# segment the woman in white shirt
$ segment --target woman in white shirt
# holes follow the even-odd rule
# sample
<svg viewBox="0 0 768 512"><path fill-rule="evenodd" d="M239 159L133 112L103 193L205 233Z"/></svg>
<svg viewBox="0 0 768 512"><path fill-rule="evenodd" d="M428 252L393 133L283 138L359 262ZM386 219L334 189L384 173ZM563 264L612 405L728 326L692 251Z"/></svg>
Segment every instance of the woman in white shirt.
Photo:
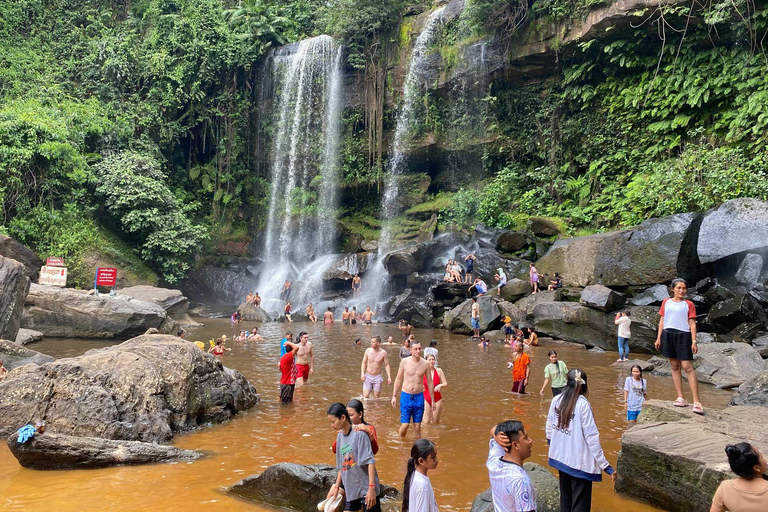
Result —
<svg viewBox="0 0 768 512"><path fill-rule="evenodd" d="M416 441L412 447L403 488L403 497L402 512L438 512L438 507L427 471L436 468L438 464L436 448L433 442L423 438Z"/></svg>
<svg viewBox="0 0 768 512"><path fill-rule="evenodd" d="M704 410L699 397L697 376L692 365L693 355L698 352L696 336L696 310L694 304L685 298L687 291L687 283L682 279L677 278L672 281L673 298L663 300L659 313L661 317L659 324L655 348L661 351L663 355L669 359L673 380L677 395L674 405L678 407L685 407L689 405L683 394L681 367L686 374L692 393L694 402L693 413L703 414Z"/></svg>
<svg viewBox="0 0 768 512"><path fill-rule="evenodd" d="M623 312L617 312L615 318L615 323L618 327L618 345L619 357L618 362L629 361L629 339L631 335L630 326L631 322L630 313L628 310Z"/></svg>

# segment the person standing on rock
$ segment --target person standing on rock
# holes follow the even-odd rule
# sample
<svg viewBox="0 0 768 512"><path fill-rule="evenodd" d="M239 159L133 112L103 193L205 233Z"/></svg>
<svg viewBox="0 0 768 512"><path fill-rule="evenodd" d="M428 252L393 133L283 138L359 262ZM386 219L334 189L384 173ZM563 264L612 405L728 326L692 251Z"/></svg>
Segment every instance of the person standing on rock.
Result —
<svg viewBox="0 0 768 512"><path fill-rule="evenodd" d="M581 369L571 369L567 375L567 384L565 390L551 401L546 423L546 435L549 445L549 465L559 471L560 501L562 512L587 512L591 511L592 483L602 480L602 470L611 476L611 481L615 482L617 474L606 459L600 443L599 434L588 398L587 375Z"/></svg>
<svg viewBox="0 0 768 512"><path fill-rule="evenodd" d="M532 291L532 294L538 293L539 289L539 275L537 270L535 266L531 262L529 272Z"/></svg>
<svg viewBox="0 0 768 512"><path fill-rule="evenodd" d="M480 310L479 305L476 297L472 297L471 314L471 325L473 330L473 334L472 339L476 339L480 338Z"/></svg>
<svg viewBox="0 0 768 512"><path fill-rule="evenodd" d="M495 512L535 512L537 507L536 490L528 474L523 467L524 461L531 456L533 440L529 437L522 422L514 420L507 420L491 428L491 438L489 442L489 451L486 466L488 470L494 507Z"/></svg>
<svg viewBox="0 0 768 512"><path fill-rule="evenodd" d="M286 279L282 287L280 294L280 299L287 302L290 297L291 293L291 287L292 283L288 280Z"/></svg>
<svg viewBox="0 0 768 512"><path fill-rule="evenodd" d="M404 482L401 512L438 512L438 507L430 480L426 472L431 469L436 469L438 462L436 447L432 441L425 439L418 439L411 448L410 457L407 464L407 471Z"/></svg>
<svg viewBox="0 0 768 512"><path fill-rule="evenodd" d="M428 363L421 356L421 347L418 341L413 340L410 344L411 357L401 360L394 386L391 404L393 408L397 405L397 392L402 388L400 400L401 422L398 434L402 437L406 436L412 417L414 425L414 431L417 438L421 438L421 424L424 412L424 388L423 381L425 374L427 378L427 386L431 402L432 412L435 412L435 405L433 376Z"/></svg>
<svg viewBox="0 0 768 512"><path fill-rule="evenodd" d="M295 356L301 345L286 341L285 346L287 350L280 360L279 366L281 374L280 387L280 402L287 404L293 401L297 372L297 367L295 363Z"/></svg>
<svg viewBox="0 0 768 512"><path fill-rule="evenodd" d="M499 283L496 289L497 294L500 295L502 289L507 283L507 277L502 267L498 267L496 275L495 273L494 279Z"/></svg>
<svg viewBox="0 0 768 512"><path fill-rule="evenodd" d="M369 436L364 432L353 428L350 416L346 406L341 403L335 403L329 409L327 414L332 428L338 432L336 443L337 447L336 458L337 477L327 496L327 500L334 500L343 486L346 503L343 510L353 512L367 511L374 512L381 512L379 500L380 486Z"/></svg>
<svg viewBox="0 0 768 512"><path fill-rule="evenodd" d="M722 481L714 495L710 512L765 512L768 508L768 482L765 474L768 469L768 465L764 456L756 447L745 442L732 445L727 445L725 449L731 469L739 478Z"/></svg>
<svg viewBox="0 0 768 512"><path fill-rule="evenodd" d="M618 345L619 357L618 362L629 361L629 341L631 334L630 328L631 320L631 315L630 311L616 312L614 324L618 326Z"/></svg>
<svg viewBox="0 0 768 512"><path fill-rule="evenodd" d="M387 352L380 348L381 340L380 336L371 337L371 347L365 351L361 366L361 379L363 382L363 397L367 399L373 394L374 398L379 398L381 391L381 386L383 382L382 366L386 369L388 385L392 384L390 369Z"/></svg>
<svg viewBox="0 0 768 512"><path fill-rule="evenodd" d="M292 321L291 314L291 306L292 306L290 302L287 302L285 306L284 311L285 318L287 323L291 323Z"/></svg>
<svg viewBox="0 0 768 512"><path fill-rule="evenodd" d="M476 258L473 254L468 254L465 260L466 267L465 280L466 283L471 283L473 278L474 266Z"/></svg>
<svg viewBox="0 0 768 512"><path fill-rule="evenodd" d="M308 333L302 331L299 335L299 348L296 354L296 364L297 370L296 383L298 387L302 387L314 372L314 355L312 343L308 341Z"/></svg>
<svg viewBox="0 0 768 512"><path fill-rule="evenodd" d="M361 279L358 273L353 277L352 284L353 298L358 298L360 294L361 290Z"/></svg>
<svg viewBox="0 0 768 512"><path fill-rule="evenodd" d="M553 397L560 395L567 384L567 377L568 369L564 361L558 361L558 356L555 350L548 351L549 363L545 368L545 380L540 391L540 395L543 395L546 387L549 382L551 382L551 388Z"/></svg>
<svg viewBox="0 0 768 512"><path fill-rule="evenodd" d="M316 323L317 319L312 303L310 302L306 308L305 310L308 318L310 322Z"/></svg>
<svg viewBox="0 0 768 512"><path fill-rule="evenodd" d="M671 366L673 381L677 394L677 398L673 405L677 407L685 407L689 404L685 399L683 393L681 368L686 374L692 393L694 402L693 413L703 414L704 410L699 398L698 379L692 364L693 357L698 351L696 335L697 334L695 305L690 301L685 299L687 292L687 283L682 279L677 278L672 281L673 297L663 300L659 313L661 317L659 324L655 348L668 358Z"/></svg>

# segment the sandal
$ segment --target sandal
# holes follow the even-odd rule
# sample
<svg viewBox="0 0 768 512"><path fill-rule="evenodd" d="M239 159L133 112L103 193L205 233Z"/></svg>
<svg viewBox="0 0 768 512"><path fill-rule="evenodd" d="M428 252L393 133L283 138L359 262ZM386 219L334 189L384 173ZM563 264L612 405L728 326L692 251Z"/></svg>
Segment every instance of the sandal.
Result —
<svg viewBox="0 0 768 512"><path fill-rule="evenodd" d="M703 415L704 411L703 405L699 402L694 402L694 405L692 411L693 412L697 414Z"/></svg>
<svg viewBox="0 0 768 512"><path fill-rule="evenodd" d="M689 405L687 401L682 397L678 397L672 404L676 407L686 407ZM703 407L702 410L703 412Z"/></svg>

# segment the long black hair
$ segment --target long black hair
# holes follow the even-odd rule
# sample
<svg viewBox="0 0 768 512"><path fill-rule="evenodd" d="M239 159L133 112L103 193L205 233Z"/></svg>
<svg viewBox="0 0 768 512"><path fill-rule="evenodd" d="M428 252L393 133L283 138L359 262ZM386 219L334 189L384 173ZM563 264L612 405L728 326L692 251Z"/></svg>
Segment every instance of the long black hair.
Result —
<svg viewBox="0 0 768 512"><path fill-rule="evenodd" d="M347 408L351 408L355 410L361 417L361 424L368 425L364 418L364 405L360 400L356 399L351 399L347 404Z"/></svg>
<svg viewBox="0 0 768 512"><path fill-rule="evenodd" d="M632 370L633 371L636 367L640 373L640 380L643 391L645 394L646 389L645 388L645 383L643 379L642 368L638 365L633 365L630 370L630 376L634 381L634 377L631 374Z"/></svg>
<svg viewBox="0 0 768 512"><path fill-rule="evenodd" d="M575 409L579 396L588 396L587 377L586 373L579 369L571 369L567 375L567 384L562 394L562 398L556 410L558 415L558 423L557 427L560 429L567 429L569 425Z"/></svg>
<svg viewBox="0 0 768 512"><path fill-rule="evenodd" d="M561 369L560 368L559 361L560 363L559 359L558 362L556 364L556 373L559 378ZM552 350L551 349L548 353L548 357L550 357L554 354L557 358L557 354L556 351Z"/></svg>
<svg viewBox="0 0 768 512"><path fill-rule="evenodd" d="M332 415L340 420L344 416L350 424L352 423L346 406L342 403L337 402L331 405L328 410L327 414Z"/></svg>
<svg viewBox="0 0 768 512"><path fill-rule="evenodd" d="M410 457L407 466L407 471L404 482L403 493L403 502L401 512L409 512L409 496L412 478L415 471L418 460L421 458L426 460L430 455L436 451L435 444L430 440L422 438L417 440L411 448Z"/></svg>
<svg viewBox="0 0 768 512"><path fill-rule="evenodd" d="M759 457L752 445L746 442L742 442L734 445L727 445L725 449L732 471L738 476L749 480L753 479L756 475L753 467L759 464Z"/></svg>

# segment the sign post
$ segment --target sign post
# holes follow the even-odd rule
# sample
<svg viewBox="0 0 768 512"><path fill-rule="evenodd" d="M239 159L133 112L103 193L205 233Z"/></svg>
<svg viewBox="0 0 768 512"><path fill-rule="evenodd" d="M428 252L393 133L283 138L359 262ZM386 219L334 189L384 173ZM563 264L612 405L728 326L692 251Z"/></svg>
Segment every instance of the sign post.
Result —
<svg viewBox="0 0 768 512"><path fill-rule="evenodd" d="M116 268L97 268L94 284L97 294L98 292L98 286L110 286L114 289L116 284L117 270Z"/></svg>
<svg viewBox="0 0 768 512"><path fill-rule="evenodd" d="M51 266L46 265L46 266L41 267L39 280L39 284L44 285L49 285L62 287L66 287L67 275L67 267Z"/></svg>

